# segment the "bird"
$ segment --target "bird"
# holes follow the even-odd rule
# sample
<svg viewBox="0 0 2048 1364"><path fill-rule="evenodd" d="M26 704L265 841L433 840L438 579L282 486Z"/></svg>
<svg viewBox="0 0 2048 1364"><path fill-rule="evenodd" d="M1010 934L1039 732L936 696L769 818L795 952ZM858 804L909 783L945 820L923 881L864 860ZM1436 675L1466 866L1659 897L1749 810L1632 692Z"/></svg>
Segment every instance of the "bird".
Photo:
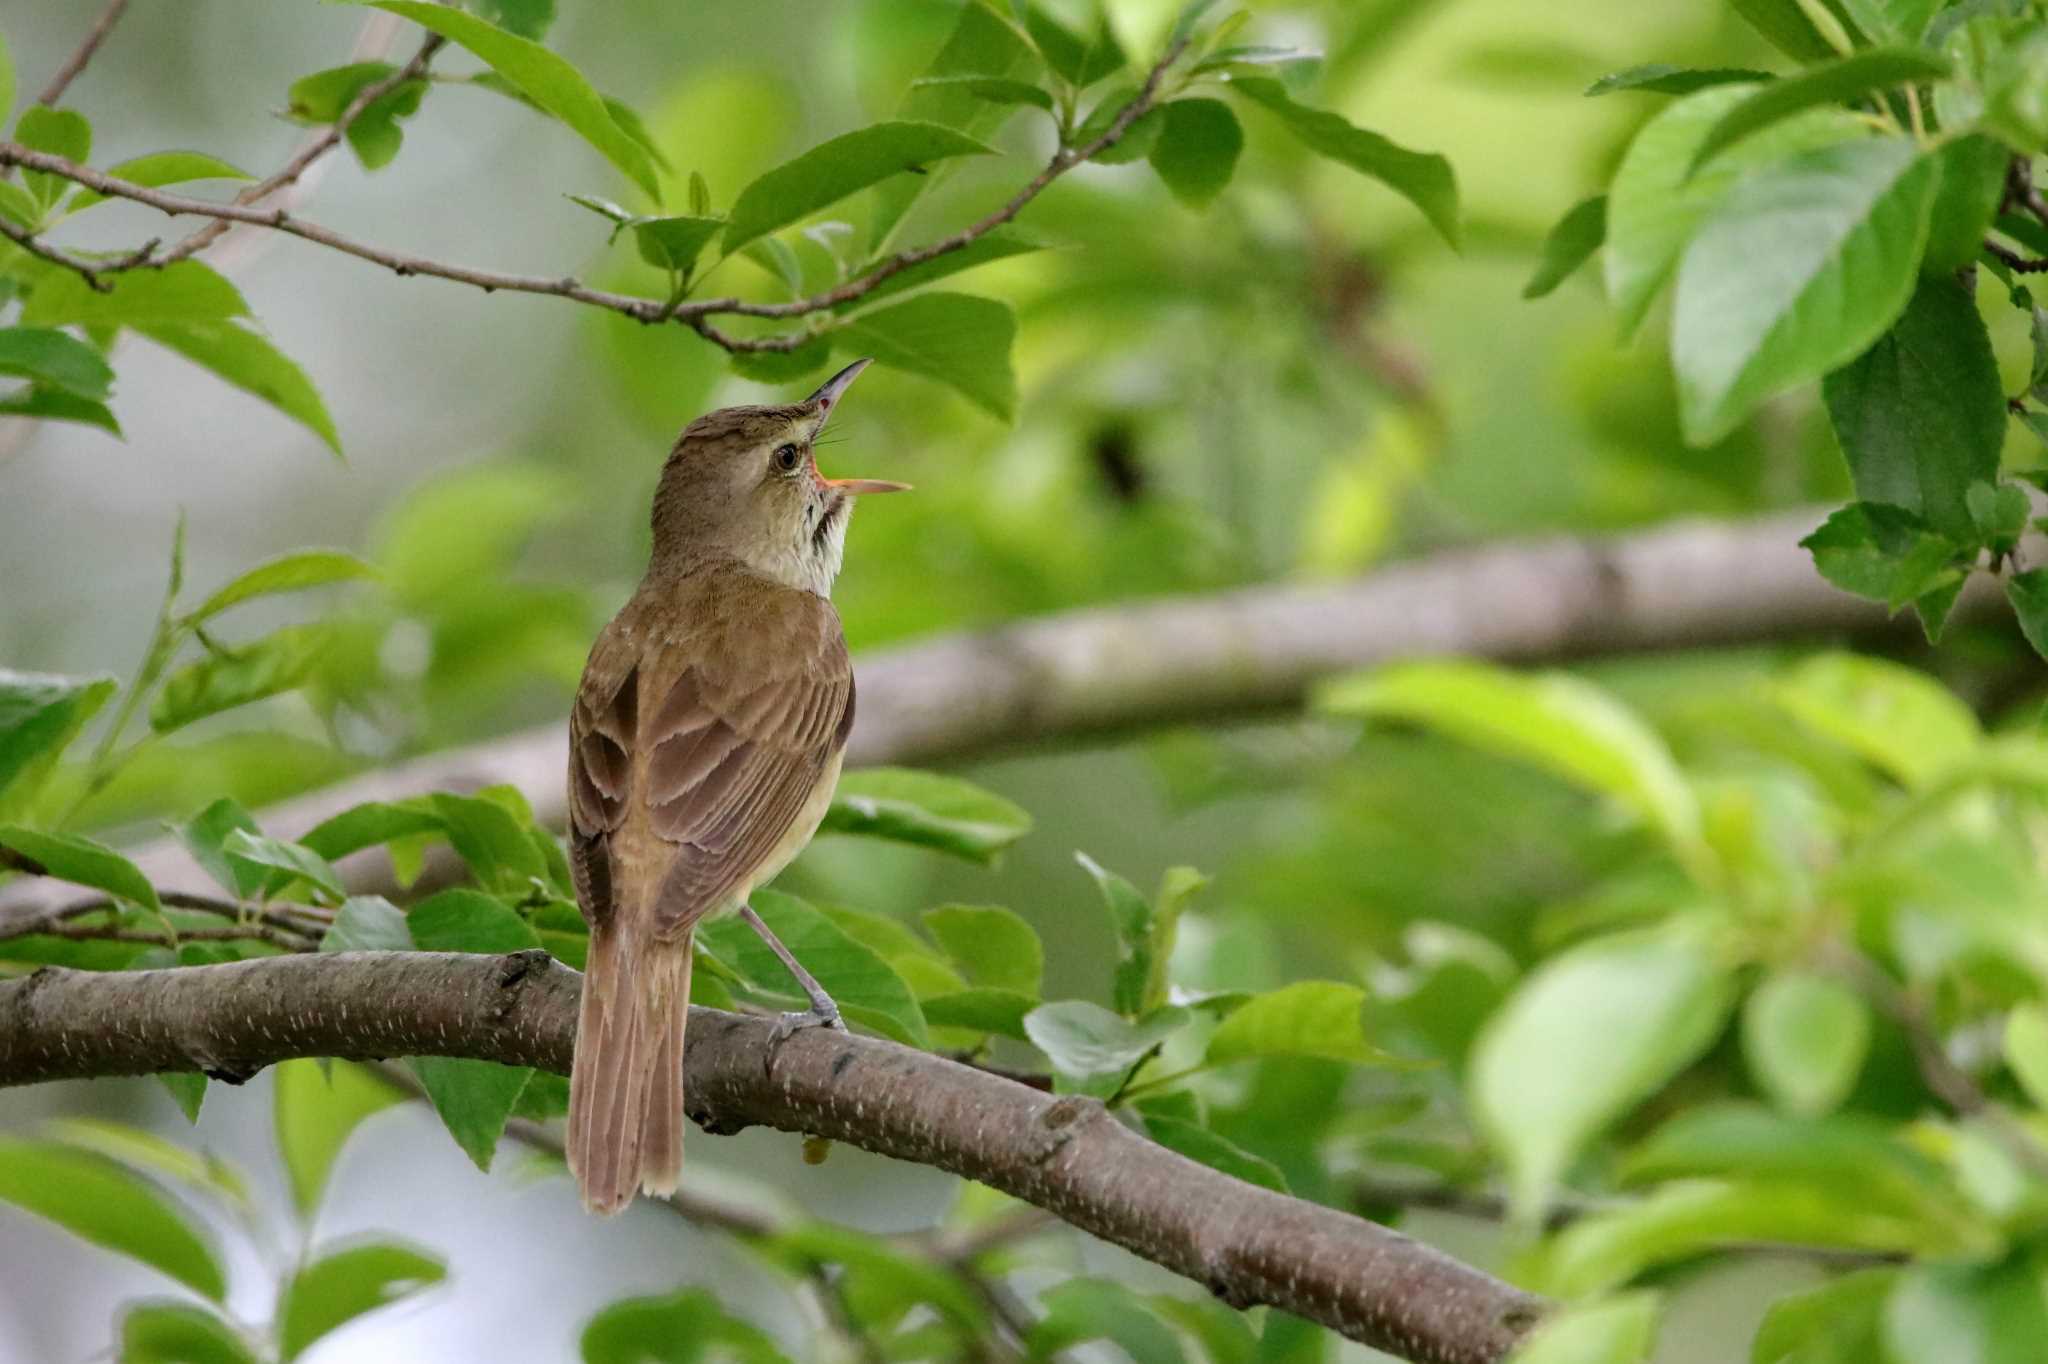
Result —
<svg viewBox="0 0 2048 1364"><path fill-rule="evenodd" d="M799 404L724 407L690 422L667 455L653 499L650 563L634 594L597 636L583 672L569 722L568 858L589 941L571 1075L565 1154L587 1210L616 1214L641 1191L658 1197L675 1191L682 1166L683 1058L695 928L707 915L735 911L765 940L810 999L810 1010L780 1020L777 1040L804 1026L843 1027L836 1004L750 907L749 896L790 862L815 833L830 803L855 713L854 676L840 620L830 601L856 496L905 490L900 482L825 478L816 467L814 443L848 387L870 361L849 364Z"/></svg>

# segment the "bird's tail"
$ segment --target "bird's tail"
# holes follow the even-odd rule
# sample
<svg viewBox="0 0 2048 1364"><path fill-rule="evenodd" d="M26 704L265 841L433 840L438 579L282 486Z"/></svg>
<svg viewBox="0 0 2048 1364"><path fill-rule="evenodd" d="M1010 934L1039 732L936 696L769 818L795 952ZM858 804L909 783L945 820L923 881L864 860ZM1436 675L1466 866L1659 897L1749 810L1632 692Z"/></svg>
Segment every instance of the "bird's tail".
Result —
<svg viewBox="0 0 2048 1364"><path fill-rule="evenodd" d="M591 934L573 1062L565 1155L588 1211L613 1214L629 1204L638 1188L660 1197L676 1190L681 1168L683 1131L683 1049L690 985L693 933L674 943L636 942L615 928Z"/></svg>

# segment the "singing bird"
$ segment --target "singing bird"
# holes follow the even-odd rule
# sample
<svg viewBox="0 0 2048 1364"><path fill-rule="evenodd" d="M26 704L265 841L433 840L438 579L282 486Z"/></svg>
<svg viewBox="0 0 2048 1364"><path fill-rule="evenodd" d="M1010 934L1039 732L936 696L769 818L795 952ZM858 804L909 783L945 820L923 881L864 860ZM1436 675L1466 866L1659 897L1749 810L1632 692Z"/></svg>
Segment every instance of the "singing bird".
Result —
<svg viewBox="0 0 2048 1364"><path fill-rule="evenodd" d="M683 1056L695 926L707 915L734 909L766 940L812 1001L809 1013L785 1016L784 1027L840 1025L836 1005L746 903L753 889L772 878L810 841L829 805L854 715L854 677L830 590L840 568L854 495L903 490L896 482L821 477L813 453L815 438L866 360L841 370L801 404L718 409L688 425L666 459L653 504L651 563L636 592L600 634L586 663L570 722L569 799L570 861L590 940L573 1061L566 1152L587 1209L608 1215L628 1205L638 1189L658 1196L675 1190L682 1162Z"/></svg>

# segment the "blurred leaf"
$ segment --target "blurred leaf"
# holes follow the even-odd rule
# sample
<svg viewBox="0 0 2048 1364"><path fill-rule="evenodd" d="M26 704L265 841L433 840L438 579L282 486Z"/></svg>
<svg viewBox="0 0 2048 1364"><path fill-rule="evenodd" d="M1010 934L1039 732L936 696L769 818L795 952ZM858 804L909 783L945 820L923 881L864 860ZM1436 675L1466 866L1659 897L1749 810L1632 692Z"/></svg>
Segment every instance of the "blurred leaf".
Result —
<svg viewBox="0 0 2048 1364"><path fill-rule="evenodd" d="M1709 130L1692 156L1694 169L1725 148L1762 129L1813 107L1846 103L1884 88L1943 78L1950 74L1950 63L1937 53L1911 48L1874 48L1818 65L1763 86L1726 111Z"/></svg>
<svg viewBox="0 0 2048 1364"><path fill-rule="evenodd" d="M49 1220L82 1239L152 1267L214 1301L223 1300L226 1288L223 1270L201 1227L152 1184L99 1156L56 1143L0 1138L0 1199Z"/></svg>
<svg viewBox="0 0 2048 1364"><path fill-rule="evenodd" d="M1938 182L1938 165L1907 139L1879 138L1808 152L1761 169L1736 185L1684 252L1678 275L1672 344L1685 436L1697 445L1722 438L1768 396L1836 369L1864 351L1890 326L1911 299Z"/></svg>
<svg viewBox="0 0 2048 1364"><path fill-rule="evenodd" d="M903 1043L921 1048L929 1046L925 1019L908 985L880 954L855 939L812 906L796 898L771 891L756 891L750 899L754 910L841 1007L847 1018ZM751 927L735 915L702 923L695 934L698 946L754 989L771 996L792 997L801 995L785 968Z"/></svg>
<svg viewBox="0 0 2048 1364"><path fill-rule="evenodd" d="M953 388L1005 423L1013 419L1018 395L1011 365L1011 347L1015 332L1015 316L1006 304L980 297L935 290L849 318L839 329L839 348L866 353L883 364L930 378Z"/></svg>
<svg viewBox="0 0 2048 1364"><path fill-rule="evenodd" d="M91 125L84 116L74 111L34 104L23 111L17 121L13 140L33 150L55 155L81 165L89 160L93 141ZM72 187L72 182L51 172L24 170L23 184L44 213L59 202Z"/></svg>
<svg viewBox="0 0 2048 1364"><path fill-rule="evenodd" d="M1522 298L1534 299L1546 296L1587 262L1602 245L1606 232L1606 195L1599 195L1583 200L1564 215L1546 237L1538 267L1522 291Z"/></svg>
<svg viewBox="0 0 2048 1364"><path fill-rule="evenodd" d="M1886 504L1861 502L1836 510L1822 525L1799 543L1811 553L1822 576L1841 589L1887 603L1892 608L1914 601L1925 611L1930 598L1954 599L1949 589L1959 586L1963 575L1958 565L1967 559L1963 547L1933 532L1916 514ZM1930 635L1938 635L1942 610L1928 618Z"/></svg>
<svg viewBox="0 0 2048 1364"><path fill-rule="evenodd" d="M121 427L110 409L101 403L43 387L33 386L25 390L18 390L0 399L0 416L33 420L69 421L97 427L117 437L123 436Z"/></svg>
<svg viewBox="0 0 2048 1364"><path fill-rule="evenodd" d="M644 147L618 126L603 100L575 67L548 49L466 13L418 0L369 0L376 7L414 21L468 49L539 106L573 129L658 203L660 191L653 166Z"/></svg>
<svg viewBox="0 0 2048 1364"><path fill-rule="evenodd" d="M413 906L406 917L413 944L421 950L468 952L492 954L517 952L540 946L533 928L501 900L478 891L459 887L444 890Z"/></svg>
<svg viewBox="0 0 2048 1364"><path fill-rule="evenodd" d="M986 865L1031 829L1031 816L1017 805L967 781L950 776L904 768L869 768L846 771L841 778L820 832L866 835L935 849Z"/></svg>
<svg viewBox="0 0 2048 1364"><path fill-rule="evenodd" d="M1191 74L1222 73L1234 78L1249 74L1276 74L1284 82L1309 75L1322 63L1324 54L1313 49L1273 45L1234 45L1216 50L1190 68Z"/></svg>
<svg viewBox="0 0 2048 1364"><path fill-rule="evenodd" d="M709 1358L729 1358L737 1364L790 1364L767 1333L727 1313L708 1289L690 1288L670 1296L621 1299L598 1312L585 1327L580 1343L583 1364L708 1364Z"/></svg>
<svg viewBox="0 0 2048 1364"><path fill-rule="evenodd" d="M0 814L26 807L50 770L83 726L119 688L112 677L73 678L0 669Z"/></svg>
<svg viewBox="0 0 2048 1364"><path fill-rule="evenodd" d="M1054 111L1054 101L1049 92L1026 81L974 75L926 76L914 82L914 89L937 87L962 89L981 99L1004 105L1031 105L1049 113Z"/></svg>
<svg viewBox="0 0 2048 1364"><path fill-rule="evenodd" d="M119 1364L260 1364L257 1356L243 1343L233 1326L211 1311L187 1303L145 1300L126 1306L120 1321Z"/></svg>
<svg viewBox="0 0 2048 1364"><path fill-rule="evenodd" d="M432 1056L406 1057L406 1065L418 1079L451 1136L481 1171L488 1173L505 1125L534 1072L531 1067L513 1066L480 1059Z"/></svg>
<svg viewBox="0 0 2048 1364"><path fill-rule="evenodd" d="M184 617L188 621L203 622L234 606L255 598L299 591L343 581L374 577L377 571L365 561L343 551L319 549L292 552L267 561L243 573L210 595L202 604Z"/></svg>
<svg viewBox="0 0 2048 1364"><path fill-rule="evenodd" d="M842 313L868 306L880 298L923 286L939 279L1008 257L1046 249L1046 244L1023 235L1012 229L999 229L982 236L964 247L899 271L880 282L859 299L846 301L834 306L834 312Z"/></svg>
<svg viewBox="0 0 2048 1364"><path fill-rule="evenodd" d="M148 188L155 188L204 180L226 179L244 181L254 179L249 173L206 153L176 150L148 154L117 163L106 170L108 176ZM106 197L82 186L67 205L67 213L74 214L105 201Z"/></svg>
<svg viewBox="0 0 2048 1364"><path fill-rule="evenodd" d="M631 222L640 256L650 265L688 275L693 269L702 250L725 226L725 220L717 217L686 216L636 219Z"/></svg>
<svg viewBox="0 0 2048 1364"><path fill-rule="evenodd" d="M545 858L530 835L531 824L483 792L471 797L443 792L430 796L429 803L444 825L450 842L481 884L509 892L525 892L533 880L547 881L550 871Z"/></svg>
<svg viewBox="0 0 2048 1364"><path fill-rule="evenodd" d="M2048 656L2048 569L2035 568L2013 574L2006 580L2005 591L2023 633L2038 655Z"/></svg>
<svg viewBox="0 0 2048 1364"><path fill-rule="evenodd" d="M91 887L158 913L162 911L155 889L144 874L132 861L108 846L79 835L38 831L15 825L0 825L0 848L8 849L38 867L44 875L71 883Z"/></svg>
<svg viewBox="0 0 2048 1364"><path fill-rule="evenodd" d="M1367 1041L1362 1020L1367 997L1361 988L1340 982L1308 980L1253 996L1223 1019L1209 1039L1205 1060L1214 1065L1245 1059L1278 1056L1316 1057L1364 1065L1385 1064L1394 1059Z"/></svg>
<svg viewBox="0 0 2048 1364"><path fill-rule="evenodd" d="M1326 684L1316 696L1318 710L1420 724L1492 752L1534 764L1630 810L1664 837L1687 868L1701 875L1705 861L1697 800L1662 741L1642 720L1604 691L1580 679L1561 673L1528 676L1490 665L1449 661L1396 665Z"/></svg>
<svg viewBox="0 0 2048 1364"><path fill-rule="evenodd" d="M1079 1092L1105 1098L1117 1093L1130 1071L1192 1017L1184 1008L1161 1009L1134 1023L1088 1001L1071 1000L1041 1005L1026 1016L1023 1026L1031 1042L1047 1055L1061 1078Z"/></svg>
<svg viewBox="0 0 2048 1364"><path fill-rule="evenodd" d="M1925 788L1946 770L1975 754L1984 742L1980 727L1970 708L1931 677L1897 663L1846 653L1818 654L1795 665L1772 690L1773 697L1804 726L1847 747L1908 787Z"/></svg>
<svg viewBox="0 0 2048 1364"><path fill-rule="evenodd" d="M301 881L338 903L348 897L336 870L324 859L299 845L234 828L223 839L222 848L231 863L250 865L285 874L268 878L274 894L294 881Z"/></svg>
<svg viewBox="0 0 2048 1364"><path fill-rule="evenodd" d="M1164 1293L1151 1295L1145 1300L1152 1311L1196 1340L1210 1364L1253 1364L1258 1355L1259 1341L1243 1313L1213 1299L1182 1297Z"/></svg>
<svg viewBox="0 0 2048 1364"><path fill-rule="evenodd" d="M1027 1358L1033 1361L1053 1360L1069 1347L1091 1340L1110 1340L1136 1364L1183 1364L1186 1358L1176 1337L1131 1289L1110 1279L1074 1277L1040 1294L1043 1313L1026 1338Z"/></svg>
<svg viewBox="0 0 2048 1364"><path fill-rule="evenodd" d="M1902 1361L1940 1360L1944 1364L2027 1364L2039 1354L2039 1343L2048 1337L2048 1297L2044 1297L2040 1267L2022 1254L2001 1264L1922 1264L1903 1270L1887 1301L1884 1316L1884 1337L1891 1358Z"/></svg>
<svg viewBox="0 0 2048 1364"><path fill-rule="evenodd" d="M1871 1028L1868 1007L1847 987L1836 980L1803 972L1781 971L1768 978L1745 1002L1742 1020L1743 1051L1751 1075L1780 1108L1802 1116L1819 1116L1838 1108L1854 1085L1868 1050Z"/></svg>
<svg viewBox="0 0 2048 1364"><path fill-rule="evenodd" d="M323 625L289 626L263 637L234 647L232 652L212 653L169 674L151 706L149 720L153 733L169 733L203 718L298 688L312 676L333 644L333 633Z"/></svg>
<svg viewBox="0 0 2048 1364"><path fill-rule="evenodd" d="M258 397L315 433L334 454L342 453L338 433L321 396L302 370L261 334L242 324L221 320L170 321L138 319L136 329L156 343L174 351L233 386Z"/></svg>
<svg viewBox="0 0 2048 1364"><path fill-rule="evenodd" d="M1336 113L1296 104L1281 82L1262 78L1233 80L1229 88L1276 114L1297 139L1314 151L1384 183L1414 203L1449 244L1456 248L1460 239L1458 193L1450 162L1440 155L1412 152L1377 134L1355 127Z"/></svg>
<svg viewBox="0 0 2048 1364"><path fill-rule="evenodd" d="M1680 920L1659 929L1594 939L1550 958L1534 969L1486 1025L1474 1049L1467 1089L1479 1124L1508 1167L1518 1212L1525 1220L1538 1217L1553 1188L1586 1141L1696 1058L1719 1035L1730 1004L1730 981L1699 926Z"/></svg>
<svg viewBox="0 0 2048 1364"><path fill-rule="evenodd" d="M1965 498L1974 481L1995 479L2006 425L2005 400L1990 339L1970 293L1951 280L1923 279L1895 326L1854 362L1826 376L1826 403L1861 500L1896 505L1925 516L1934 529L1962 543L1975 543L1975 528Z"/></svg>
<svg viewBox="0 0 2048 1364"><path fill-rule="evenodd" d="M1546 1316L1529 1337L1508 1356L1508 1364L1640 1364L1649 1359L1655 1336L1659 1299L1655 1293L1638 1291L1567 1306Z"/></svg>
<svg viewBox="0 0 2048 1364"><path fill-rule="evenodd" d="M382 568L397 600L408 609L431 615L448 610L466 588L481 581L501 585L521 544L537 526L561 516L576 491L561 475L534 466L486 464L442 476L413 490L398 506L384 525L374 559Z"/></svg>
<svg viewBox="0 0 2048 1364"><path fill-rule="evenodd" d="M2010 153L1994 139L1982 134L1969 134L1941 143L1935 152L1941 164L1941 189L1934 206L1927 249L1922 265L1924 275L1946 276L1975 262L2003 200Z"/></svg>
<svg viewBox="0 0 2048 1364"><path fill-rule="evenodd" d="M418 1293L446 1278L445 1265L437 1258L408 1246L385 1242L373 1242L325 1252L296 1271L284 1288L277 1330L281 1359L289 1364L313 1343L359 1316Z"/></svg>
<svg viewBox="0 0 2048 1364"><path fill-rule="evenodd" d="M1148 155L1153 168L1177 199L1191 208L1205 208L1229 184L1242 151L1244 136L1240 123L1228 105L1214 99L1194 98L1174 100L1159 110L1162 125Z"/></svg>
<svg viewBox="0 0 2048 1364"><path fill-rule="evenodd" d="M1044 954L1037 932L1020 915L1002 907L953 904L927 909L921 916L926 929L978 986L1014 991L1035 998L1040 993Z"/></svg>
<svg viewBox="0 0 2048 1364"><path fill-rule="evenodd" d="M1123 69L1128 61L1106 20L1099 20L1093 38L1076 35L1051 15L1043 3L1029 3L1019 7L1026 30L1051 70L1077 88L1085 88Z"/></svg>
<svg viewBox="0 0 2048 1364"><path fill-rule="evenodd" d="M1733 0L1732 7L1762 36L1781 51L1804 63L1838 56L1837 50L1816 26L1808 0ZM1829 14L1829 23L1839 23ZM1813 6L1828 14L1818 3Z"/></svg>
<svg viewBox="0 0 2048 1364"><path fill-rule="evenodd" d="M0 374L20 377L85 400L102 400L107 396L114 374L98 351L64 331L50 328L0 327Z"/></svg>
<svg viewBox="0 0 2048 1364"><path fill-rule="evenodd" d="M541 41L556 17L556 0L478 0L476 7L483 16L507 31L536 42Z"/></svg>
<svg viewBox="0 0 2048 1364"><path fill-rule="evenodd" d="M1147 1131L1161 1145L1193 1160L1248 1183L1284 1194L1290 1192L1285 1176L1274 1164L1238 1146L1197 1123L1156 1114L1147 1114L1144 1120Z"/></svg>
<svg viewBox="0 0 2048 1364"><path fill-rule="evenodd" d="M1738 83L1748 84L1772 79L1771 73L1752 69L1730 68L1695 69L1678 67L1662 63L1648 63L1612 73L1597 79L1584 93L1588 98L1623 91L1638 90L1664 94L1682 95L1718 85Z"/></svg>
<svg viewBox="0 0 2048 1364"><path fill-rule="evenodd" d="M12 109L15 90L16 79L11 54L4 36L0 36L0 119L4 119L5 114Z"/></svg>
<svg viewBox="0 0 2048 1364"><path fill-rule="evenodd" d="M2003 1051L2006 1062L2028 1096L2037 1108L2048 1110L2048 1005L2026 1004L2014 1009L2007 1019L2003 1037Z"/></svg>
<svg viewBox="0 0 2048 1364"><path fill-rule="evenodd" d="M67 1146L92 1151L143 1173L163 1176L244 1209L252 1204L246 1175L212 1153L199 1154L147 1130L112 1121L83 1117L59 1118L45 1126L46 1133Z"/></svg>
<svg viewBox="0 0 2048 1364"><path fill-rule="evenodd" d="M1779 1297L1769 1306L1752 1345L1749 1364L1863 1364L1883 1357L1879 1326L1883 1304L1900 1272L1892 1268L1874 1268L1850 1272L1817 1287Z"/></svg>
<svg viewBox="0 0 2048 1364"><path fill-rule="evenodd" d="M389 78L399 69L387 61L365 61L324 70L300 79L289 88L287 115L300 122L313 125L335 124L364 88ZM378 169L392 162L402 148L403 136L397 121L416 113L427 83L413 79L395 87L368 104L346 129L346 137L366 171Z"/></svg>
<svg viewBox="0 0 2048 1364"><path fill-rule="evenodd" d="M1865 136L1867 130L1845 111L1817 110L1774 126L1695 173L1691 170L1698 146L1724 113L1742 102L1752 86L1717 86L1679 100L1646 123L1630 145L1614 175L1608 197L1605 273L1608 299L1620 317L1624 336L1639 326L1652 301L1677 268L1682 253L1702 223L1746 172L1777 162L1797 152Z"/></svg>
<svg viewBox="0 0 2048 1364"><path fill-rule="evenodd" d="M876 1320L880 1313L862 1311L862 1306L885 1307L898 1315L905 1305L926 1303L950 1325L978 1340L989 1330L988 1315L980 1299L959 1276L931 1258L908 1253L873 1235L819 1221L804 1220L759 1243L765 1253L798 1266L817 1267L839 1264L845 1272L841 1282L857 1320Z"/></svg>
<svg viewBox="0 0 2048 1364"><path fill-rule="evenodd" d="M962 1028L1029 1041L1023 1020L1039 1003L1037 991L1027 994L1001 988L972 988L926 995L918 1001L927 1022L934 1027Z"/></svg>
<svg viewBox="0 0 2048 1364"><path fill-rule="evenodd" d="M741 191L731 210L723 241L723 254L730 255L753 240L791 224L858 191L890 177L953 156L990 154L993 150L976 139L939 124L915 122L885 122L836 137L757 178Z"/></svg>
<svg viewBox="0 0 2048 1364"><path fill-rule="evenodd" d="M414 835L440 833L445 830L445 821L422 801L391 803L372 801L357 805L328 818L301 837L299 844L330 860L337 860L361 849Z"/></svg>
<svg viewBox="0 0 2048 1364"><path fill-rule="evenodd" d="M105 326L153 323L191 324L247 315L248 306L236 287L210 267L193 259L157 268L125 272L105 278L109 291L97 292L72 272L53 272L40 278L19 316L22 324L43 326L66 325Z"/></svg>
<svg viewBox="0 0 2048 1364"><path fill-rule="evenodd" d="M404 1093L363 1066L338 1061L325 1066L315 1058L287 1060L273 1068L276 1132L295 1207L301 1220L310 1222L319 1205L335 1161L351 1133L364 1119L402 1100Z"/></svg>

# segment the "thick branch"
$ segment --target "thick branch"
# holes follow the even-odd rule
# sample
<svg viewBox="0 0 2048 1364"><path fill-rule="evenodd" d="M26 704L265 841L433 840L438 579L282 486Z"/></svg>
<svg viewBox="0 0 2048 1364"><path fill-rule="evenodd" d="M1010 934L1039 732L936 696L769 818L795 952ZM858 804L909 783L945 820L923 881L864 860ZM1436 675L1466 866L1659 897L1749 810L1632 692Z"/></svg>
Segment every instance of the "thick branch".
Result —
<svg viewBox="0 0 2048 1364"><path fill-rule="evenodd" d="M1401 1235L1345 1213L1248 1185L1157 1146L1120 1124L1097 1100L1052 1096L889 1042L812 1029L771 1048L772 1021L694 1008L688 1033L686 1090L691 1118L714 1133L756 1125L813 1134L983 1181L1202 1284L1233 1305L1271 1304L1408 1359L1442 1364L1499 1360L1536 1319L1545 1303ZM420 1053L472 1057L566 1072L571 1059L580 977L537 951L502 957L429 953L356 953L281 957L167 971L92 973L50 968L0 986L0 1084L196 1069L235 1080L295 1055L371 1059Z"/></svg>

